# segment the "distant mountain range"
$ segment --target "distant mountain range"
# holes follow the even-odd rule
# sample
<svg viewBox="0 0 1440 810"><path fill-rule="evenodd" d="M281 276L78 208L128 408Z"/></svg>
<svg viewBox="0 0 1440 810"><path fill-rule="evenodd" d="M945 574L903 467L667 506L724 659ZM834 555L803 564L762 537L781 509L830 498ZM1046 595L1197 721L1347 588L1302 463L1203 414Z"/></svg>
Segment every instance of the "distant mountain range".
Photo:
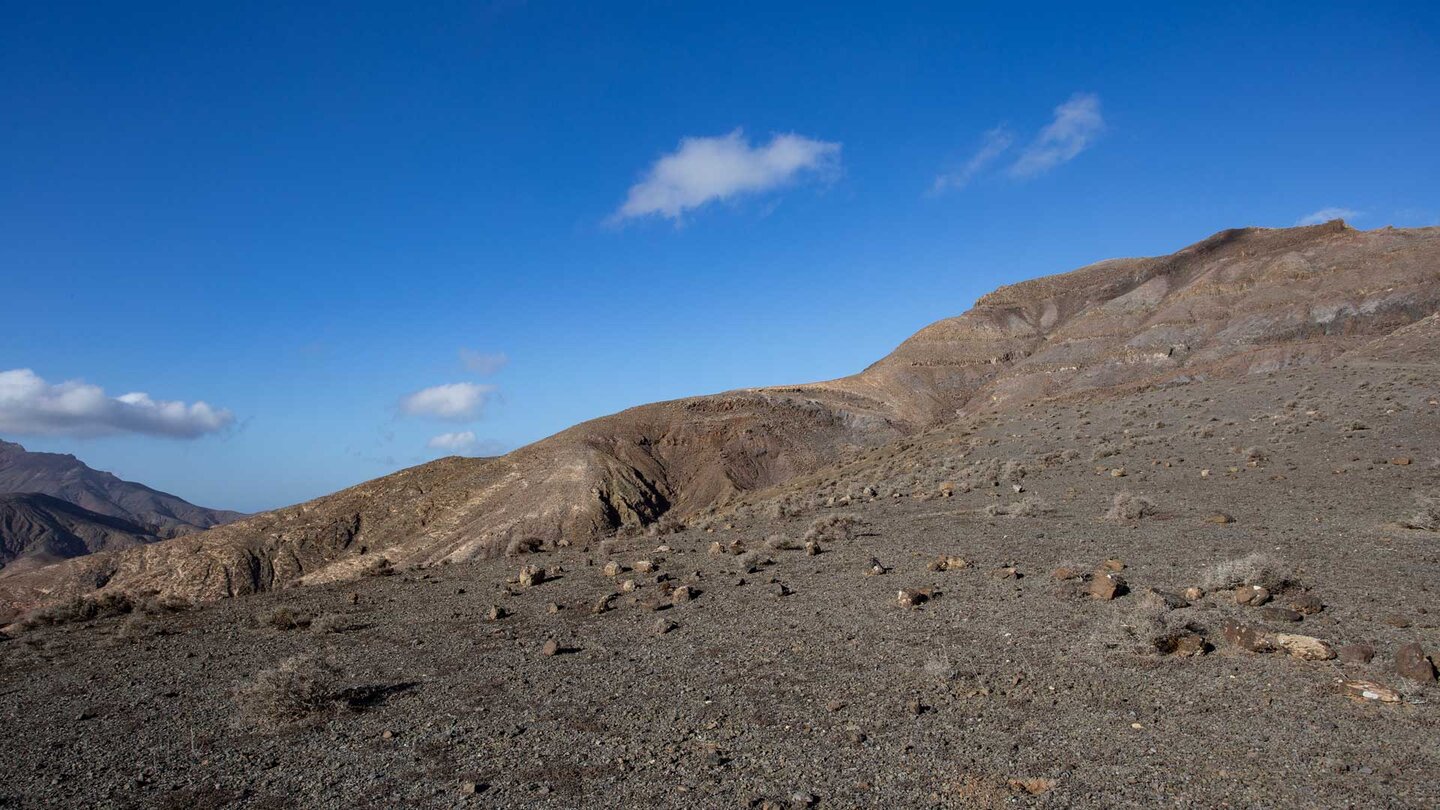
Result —
<svg viewBox="0 0 1440 810"><path fill-rule="evenodd" d="M11 571L103 550L119 549L193 533L243 517L242 513L199 507L173 495L92 468L71 455L28 451L19 444L0 440L0 565Z"/></svg>

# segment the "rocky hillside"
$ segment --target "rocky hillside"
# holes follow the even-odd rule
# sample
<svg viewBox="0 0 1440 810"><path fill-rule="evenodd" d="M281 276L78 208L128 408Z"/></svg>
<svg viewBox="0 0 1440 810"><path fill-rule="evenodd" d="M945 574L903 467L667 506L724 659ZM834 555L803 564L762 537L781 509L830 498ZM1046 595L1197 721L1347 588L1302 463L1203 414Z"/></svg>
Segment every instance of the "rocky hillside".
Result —
<svg viewBox="0 0 1440 810"><path fill-rule="evenodd" d="M199 507L180 498L90 467L72 455L28 451L21 445L0 440L0 493L39 493L61 499L89 511L136 524L144 531L162 538L172 538L210 528L240 518L242 513Z"/></svg>
<svg viewBox="0 0 1440 810"><path fill-rule="evenodd" d="M1354 351L1440 311L1440 229L1357 231L1338 221L1310 228L1228 230L1166 257L1104 261L1075 271L1001 288L958 317L932 324L860 374L831 382L745 390L643 406L580 425L498 459L442 459L331 495L206 532L130 552L93 555L26 578L12 578L0 596L11 609L95 588L159 590L204 599L353 576L368 567L471 559L530 547L585 544L607 534L700 519L754 491L763 490L925 429L1043 399L1215 379L1314 364Z"/></svg>
<svg viewBox="0 0 1440 810"><path fill-rule="evenodd" d="M93 512L52 496L36 493L0 494L0 577L62 560L100 551L130 548L160 540L153 533L129 521Z"/></svg>

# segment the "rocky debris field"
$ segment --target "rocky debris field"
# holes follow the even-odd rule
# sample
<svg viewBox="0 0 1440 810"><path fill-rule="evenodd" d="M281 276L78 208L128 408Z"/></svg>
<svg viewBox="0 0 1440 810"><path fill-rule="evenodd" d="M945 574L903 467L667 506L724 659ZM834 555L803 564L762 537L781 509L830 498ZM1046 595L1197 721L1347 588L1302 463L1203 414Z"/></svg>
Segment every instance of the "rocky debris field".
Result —
<svg viewBox="0 0 1440 810"><path fill-rule="evenodd" d="M970 807L1434 807L1440 804L1440 604L1440 376L1433 369L1354 364L1032 406L981 422L955 424L895 443L706 517L672 533L424 569L374 563L360 579L198 605L147 602L74 605L35 616L0 642L1 806L174 807Z"/></svg>

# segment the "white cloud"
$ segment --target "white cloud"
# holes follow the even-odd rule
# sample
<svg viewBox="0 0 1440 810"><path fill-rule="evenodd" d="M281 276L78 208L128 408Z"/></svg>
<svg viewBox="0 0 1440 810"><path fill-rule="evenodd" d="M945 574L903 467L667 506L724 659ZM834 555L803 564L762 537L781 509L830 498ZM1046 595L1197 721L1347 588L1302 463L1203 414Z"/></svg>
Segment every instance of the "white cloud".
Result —
<svg viewBox="0 0 1440 810"><path fill-rule="evenodd" d="M28 368L0 372L0 432L22 435L58 435L78 437L93 437L131 433L165 437L191 439L222 430L234 422L232 411L214 408L201 400L191 404L153 399L146 393L130 393L110 398L100 387L74 380L51 385Z"/></svg>
<svg viewBox="0 0 1440 810"><path fill-rule="evenodd" d="M465 368L480 375L489 375L498 371L508 363L508 356L503 353L486 353L462 347L459 351L460 361Z"/></svg>
<svg viewBox="0 0 1440 810"><path fill-rule="evenodd" d="M1296 222L1296 226L1307 226L1320 224L1337 219L1349 220L1363 215L1363 212L1341 207L1327 207L1314 212L1301 218Z"/></svg>
<svg viewBox="0 0 1440 810"><path fill-rule="evenodd" d="M476 434L472 431L444 433L433 437L427 441L427 447L433 449L441 449L455 451L460 451L468 449L476 445L477 441Z"/></svg>
<svg viewBox="0 0 1440 810"><path fill-rule="evenodd" d="M630 188L625 202L611 218L615 222L654 214L678 220L684 212L714 201L772 190L792 181L804 173L830 173L838 168L841 144L820 141L793 134L775 135L766 145L752 147L739 128L727 135L714 137L690 137L682 139L676 151L659 158L642 180Z"/></svg>
<svg viewBox="0 0 1440 810"><path fill-rule="evenodd" d="M1009 170L1012 176L1022 178L1040 175L1072 159L1089 147L1105 128L1098 96L1090 93L1076 93L1067 101L1055 108L1053 119L1024 150Z"/></svg>
<svg viewBox="0 0 1440 810"><path fill-rule="evenodd" d="M999 126L985 133L980 147L961 169L937 176L932 187L934 193L962 189L970 183L972 179L1002 155L1014 143L1014 136L1005 126Z"/></svg>
<svg viewBox="0 0 1440 810"><path fill-rule="evenodd" d="M495 392L496 386L462 382L429 387L413 393L402 399L400 406L402 413L414 416L430 416L448 420L463 421L477 418L491 395Z"/></svg>

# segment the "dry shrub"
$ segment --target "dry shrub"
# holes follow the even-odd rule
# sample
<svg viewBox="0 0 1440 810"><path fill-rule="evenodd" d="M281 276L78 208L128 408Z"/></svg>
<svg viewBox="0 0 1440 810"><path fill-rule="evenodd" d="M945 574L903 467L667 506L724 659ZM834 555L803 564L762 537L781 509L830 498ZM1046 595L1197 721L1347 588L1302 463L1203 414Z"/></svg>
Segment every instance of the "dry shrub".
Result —
<svg viewBox="0 0 1440 810"><path fill-rule="evenodd" d="M1150 498L1127 491L1120 491L1113 496L1110 507L1103 517L1108 520L1121 521L1130 521L1142 519L1155 513L1155 504Z"/></svg>
<svg viewBox="0 0 1440 810"><path fill-rule="evenodd" d="M311 623L310 618L286 606L277 606L263 613L258 617L261 624L270 626L280 630L288 631L307 626Z"/></svg>
<svg viewBox="0 0 1440 810"><path fill-rule="evenodd" d="M342 614L328 613L320 616L310 623L310 631L318 634L343 633L355 629L355 625L349 618Z"/></svg>
<svg viewBox="0 0 1440 810"><path fill-rule="evenodd" d="M508 557L514 557L539 552L543 547L543 543L539 538L528 536L526 537L519 537L510 539L505 548L505 555Z"/></svg>
<svg viewBox="0 0 1440 810"><path fill-rule="evenodd" d="M986 516L1035 517L1051 512L1051 505L1042 499L1034 497L1027 497L1008 504L998 503L992 503L984 509Z"/></svg>
<svg viewBox="0 0 1440 810"><path fill-rule="evenodd" d="M839 542L851 540L855 535L855 530L861 524L855 517L832 515L819 518L812 522L803 538L805 541L828 542Z"/></svg>
<svg viewBox="0 0 1440 810"><path fill-rule="evenodd" d="M769 549L778 551L793 550L797 550L801 548L799 544L792 540L784 534L777 533L769 535L766 539L765 544Z"/></svg>
<svg viewBox="0 0 1440 810"><path fill-rule="evenodd" d="M361 575L368 577L389 576L395 573L393 565L389 559L385 557L379 557L368 562L361 570Z"/></svg>
<svg viewBox="0 0 1440 810"><path fill-rule="evenodd" d="M135 603L127 593L111 592L88 598L76 597L56 604L43 607L31 612L22 622L22 627L29 628L87 621L129 614L135 610Z"/></svg>
<svg viewBox="0 0 1440 810"><path fill-rule="evenodd" d="M1402 523L1408 528L1431 531L1440 531L1440 497L1428 496L1417 496L1418 511L1411 517Z"/></svg>
<svg viewBox="0 0 1440 810"><path fill-rule="evenodd" d="M335 705L339 670L333 663L313 655L303 655L286 659L277 667L260 671L251 682L234 689L233 698L242 715L256 724L272 727L280 726L300 721Z"/></svg>
<svg viewBox="0 0 1440 810"><path fill-rule="evenodd" d="M1203 572L1201 585L1208 590L1232 588L1244 585L1258 585L1275 593L1298 583L1298 577L1292 567L1271 555L1263 552L1255 552L1240 558L1220 562L1209 567Z"/></svg>

